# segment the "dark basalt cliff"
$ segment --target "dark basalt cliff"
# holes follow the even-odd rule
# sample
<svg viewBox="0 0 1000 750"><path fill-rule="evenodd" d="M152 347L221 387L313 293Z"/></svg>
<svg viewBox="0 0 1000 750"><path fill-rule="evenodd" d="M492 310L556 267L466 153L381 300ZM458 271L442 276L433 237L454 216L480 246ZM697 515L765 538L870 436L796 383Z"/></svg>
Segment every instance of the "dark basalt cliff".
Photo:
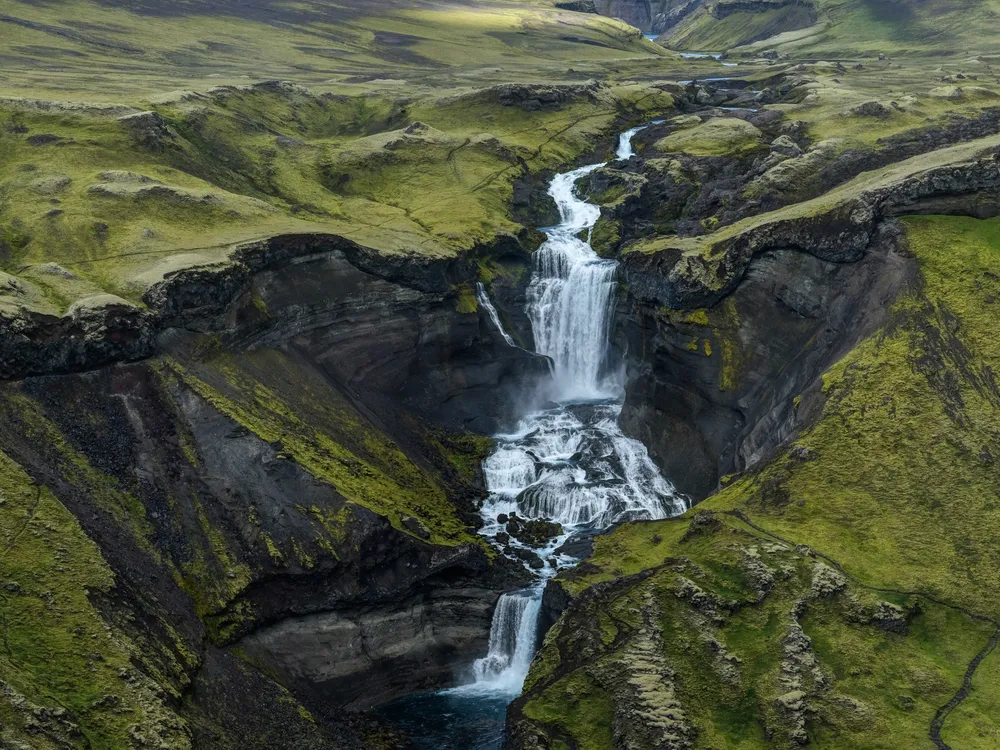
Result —
<svg viewBox="0 0 1000 750"><path fill-rule="evenodd" d="M794 249L770 249L754 257L736 289L713 309L693 311L674 310L630 296L620 312L632 376L622 417L624 428L644 441L680 491L699 501L716 490L720 478L752 467L769 458L812 418L823 371L885 322L886 309L898 293L915 279L915 266L890 228L854 263L825 260ZM793 399L807 393L796 405Z"/></svg>
<svg viewBox="0 0 1000 750"><path fill-rule="evenodd" d="M892 223L892 215L925 213L968 215L984 218L1000 214L995 198L1000 187L998 164L987 152L986 157L963 164L929 169L852 197L824 212L762 222L715 244L709 261L670 249L653 254L634 252L623 255L622 277L628 290L622 318L633 373L622 424L645 441L680 490L699 500L711 493L722 476L748 470L768 459L810 419L809 400L793 405L792 398L818 390L820 376L837 360L885 322L884 312L900 290L915 278L915 266L906 262L905 241Z"/></svg>
<svg viewBox="0 0 1000 750"><path fill-rule="evenodd" d="M122 316L113 306L93 315L31 322L4 352L5 372L26 376L1 385L0 441L6 453L71 511L113 572L117 586L107 595L93 593L106 624L143 653L134 667L176 696L147 699L178 719L161 733L177 744L220 747L372 747L374 729L343 709L366 708L401 694L453 683L486 645L493 606L500 593L525 582L524 568L496 556L478 541L476 503L484 495L479 467L494 431L535 376L547 369L546 361L503 342L471 293L480 262L501 263L509 278L524 277L524 253L513 239L482 250L482 258L431 260L378 256L338 237L287 236L240 248L229 265L179 272L147 294L148 311ZM67 713L67 721L86 726L115 705Z"/></svg>

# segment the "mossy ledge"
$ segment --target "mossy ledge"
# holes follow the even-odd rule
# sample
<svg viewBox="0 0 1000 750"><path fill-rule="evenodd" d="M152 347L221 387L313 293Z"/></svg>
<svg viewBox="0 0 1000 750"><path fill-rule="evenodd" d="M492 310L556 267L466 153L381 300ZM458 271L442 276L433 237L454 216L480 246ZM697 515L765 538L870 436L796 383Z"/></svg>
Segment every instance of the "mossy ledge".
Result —
<svg viewBox="0 0 1000 750"><path fill-rule="evenodd" d="M0 310L0 359L4 363L0 375L8 378L86 370L118 362L134 361L152 356L157 350L156 337L167 328L191 326L204 330L212 328L211 320L252 287L254 277L264 270L276 270L299 258L335 253L366 273L422 291L447 292L459 278L475 278L476 255L489 252L489 248L477 249L464 259L381 254L341 236L324 234L292 234L237 245L225 260L162 271L162 279L152 284L144 294L142 307L108 294L84 298L59 317L21 308Z"/></svg>
<svg viewBox="0 0 1000 750"><path fill-rule="evenodd" d="M1000 212L995 196L1000 187L1000 138L993 136L922 155L861 176L817 198L744 220L697 238L662 237L641 241L625 247L621 252L624 277L632 294L638 299L676 309L708 307L720 301L738 285L753 258L769 250L793 248L827 261L848 262L861 258L884 218L902 214L927 213L953 213L988 218Z"/></svg>

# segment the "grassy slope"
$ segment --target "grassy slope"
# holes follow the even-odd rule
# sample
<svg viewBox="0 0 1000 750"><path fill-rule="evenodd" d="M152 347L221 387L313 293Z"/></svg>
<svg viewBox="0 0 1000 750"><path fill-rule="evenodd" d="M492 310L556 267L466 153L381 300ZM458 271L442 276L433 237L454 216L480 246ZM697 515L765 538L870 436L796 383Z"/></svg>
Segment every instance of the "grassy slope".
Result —
<svg viewBox="0 0 1000 750"><path fill-rule="evenodd" d="M31 747L49 747L44 731L40 734L31 713L60 707L70 712L65 720L77 726L77 739L69 746L110 747L109 738L126 736L128 727L137 723L149 735L159 734L166 748L190 747L186 726L168 709L163 689L141 670L124 679L144 656L136 645L113 634L90 599L90 594L106 594L114 585L114 576L94 543L88 539L73 516L45 487L36 485L16 463L0 453L0 545L0 575L3 579L3 649L0 655L0 667L7 700L0 700L0 714L5 716L0 732L0 740L41 742ZM72 736L73 729L56 721L57 733ZM178 699L176 691L169 699Z"/></svg>
<svg viewBox="0 0 1000 750"><path fill-rule="evenodd" d="M779 40L784 51L809 49L811 53L843 56L888 54L895 55L936 55L970 57L984 53L996 53L998 49L996 36L984 32L995 25L1000 17L1000 7L995 0L947 0L930 4L914 0L891 2L887 0L819 0L821 23L810 29L792 33Z"/></svg>
<svg viewBox="0 0 1000 750"><path fill-rule="evenodd" d="M721 51L745 46L749 50L778 49L783 52L834 57L873 56L881 53L895 55L935 55L968 57L983 53L999 52L995 35L984 33L1000 20L1000 6L993 0L946 0L930 3L919 0L813 0L814 13L794 4L776 9L762 3L759 10L734 13L718 20L704 6L686 19L661 40L674 49Z"/></svg>
<svg viewBox="0 0 1000 750"><path fill-rule="evenodd" d="M46 4L16 3L3 27L8 92L20 98L0 99L0 155L6 167L0 185L0 266L21 279L4 304L58 314L80 297L107 292L135 301L167 271L225 258L234 243L291 231L335 232L382 251L446 255L519 228L508 216L512 180L526 170L557 166L592 148L595 138L621 118L662 111L673 103L665 93L634 84L574 95L560 107L531 112L474 94L484 83L565 73L568 60L592 66L634 55L653 63L668 54L619 22L522 3L437 6L434 10L361 4L342 17L319 4L266 23L233 15L190 13L188 6L157 4L158 13L77 2ZM151 109L164 116L168 129L140 141L114 118L130 111ZM252 80L289 75L313 87L246 87ZM63 104L35 103L48 97L66 100ZM431 127L402 132L416 121ZM45 61L43 76L36 76L39 60ZM45 264L56 263L77 278Z"/></svg>
<svg viewBox="0 0 1000 750"><path fill-rule="evenodd" d="M814 20L812 11L805 5L787 5L780 7L766 7L754 12L736 12L717 19L703 6L669 31L661 41L673 49L700 51L722 51L770 38L780 33L812 26Z"/></svg>
<svg viewBox="0 0 1000 750"><path fill-rule="evenodd" d="M896 303L890 325L845 357L824 377L826 403L821 421L760 473L740 479L698 508L743 515L753 527L732 516L719 516L732 532L693 537L687 533L693 514L680 521L627 526L598 541L590 570L564 584L575 591L677 559L690 559L701 569L699 585L725 599L746 597L746 565L738 561L741 549L777 539L808 547L843 568L857 597L876 596L911 610L907 635L898 635L858 622L850 599L844 595L810 605L801 623L832 686L806 689L816 710L807 727L815 747L933 747L927 737L933 716L960 688L966 665L987 643L1000 621L995 529L1000 520L998 469L1000 394L993 379L1000 357L993 333L1000 320L995 304L1000 274L1000 221L922 216L905 221L923 276L924 288ZM623 609L653 585L662 608L667 662L675 671L682 704L707 744L713 747L766 747L761 726L786 727L788 722L773 712L784 627L789 598L802 597L808 579L780 584L765 600L727 617L714 636L741 659L742 680L719 700L718 669L712 651L675 645L695 638L691 608L673 595L677 573L669 564L645 584L621 584ZM970 698L945 720L942 736L955 747L992 747L996 741L1000 673L994 652L976 673ZM568 676L549 688L530 691L525 714L575 735L573 722L546 712L569 696ZM541 685L558 673L557 628L534 666L529 681ZM612 641L571 667L570 677L618 652ZM767 555L770 568L790 563L798 569L809 560L786 550ZM607 700L601 688L591 686L573 693L572 701ZM842 696L863 703L856 711ZM590 746L583 729L580 747Z"/></svg>
<svg viewBox="0 0 1000 750"><path fill-rule="evenodd" d="M551 3L504 1L436 4L364 2L336 5L327 2L287 3L273 2L201 4L171 0L119 3L90 0L62 0L43 4L14 0L2 13L4 69L0 92L59 98L117 101L140 94L183 88L203 88L206 80L227 84L267 78L289 78L311 86L366 83L374 79L389 79L365 88L387 87L412 94L414 81L435 83L462 70L482 71L485 66L505 66L507 79L520 70L534 75L548 63L556 69L585 60L616 60L627 54L665 54L662 49L644 40L636 30L612 19L555 10Z"/></svg>

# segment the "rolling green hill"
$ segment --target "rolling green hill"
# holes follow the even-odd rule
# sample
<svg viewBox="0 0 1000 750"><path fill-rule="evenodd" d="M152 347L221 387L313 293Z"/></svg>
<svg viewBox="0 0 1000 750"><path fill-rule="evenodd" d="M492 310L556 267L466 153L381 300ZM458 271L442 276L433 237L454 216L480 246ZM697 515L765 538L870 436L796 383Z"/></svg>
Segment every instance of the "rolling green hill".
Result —
<svg viewBox="0 0 1000 750"><path fill-rule="evenodd" d="M667 31L661 40L669 47L687 50L723 51L746 46L753 50L773 48L786 53L830 56L834 58L879 55L972 55L999 51L1000 43L991 31L1000 19L1000 5L994 0L943 0L936 2L920 0L719 0L704 4Z"/></svg>

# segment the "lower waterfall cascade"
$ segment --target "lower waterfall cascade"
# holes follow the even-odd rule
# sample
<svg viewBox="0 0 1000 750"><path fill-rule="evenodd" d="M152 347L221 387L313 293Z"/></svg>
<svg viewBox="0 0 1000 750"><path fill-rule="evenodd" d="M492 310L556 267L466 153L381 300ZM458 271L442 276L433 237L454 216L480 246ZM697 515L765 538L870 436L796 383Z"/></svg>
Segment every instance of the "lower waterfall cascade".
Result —
<svg viewBox="0 0 1000 750"><path fill-rule="evenodd" d="M496 545L506 527L497 519L514 514L522 520L543 519L561 524L563 532L541 549L533 549L543 563L530 587L502 595L494 611L487 654L471 666L471 682L406 704L394 718L402 726L413 725L412 711L442 711L451 719L465 711L473 725L415 739L417 748L470 747L493 750L502 743L502 716L507 704L519 695L538 644L538 620L546 581L577 559L558 550L573 535L595 533L625 521L659 519L682 513L688 506L659 472L642 443L624 434L618 424L626 387L624 361L612 361L609 331L614 312L617 262L600 258L589 244L589 236L600 215L600 208L579 198L575 183L605 163L586 166L553 176L548 192L558 207L561 223L543 230L547 238L535 254L533 274L527 292L527 309L537 352L551 358L551 374L540 387L543 406L522 416L513 432L495 435L496 448L483 465L489 495L480 510L485 523L480 533ZM476 296L507 344L516 345L505 330L484 286L478 286ZM632 138L648 124L622 132L616 154L619 161L633 157ZM531 549L512 537L503 538L510 547Z"/></svg>

